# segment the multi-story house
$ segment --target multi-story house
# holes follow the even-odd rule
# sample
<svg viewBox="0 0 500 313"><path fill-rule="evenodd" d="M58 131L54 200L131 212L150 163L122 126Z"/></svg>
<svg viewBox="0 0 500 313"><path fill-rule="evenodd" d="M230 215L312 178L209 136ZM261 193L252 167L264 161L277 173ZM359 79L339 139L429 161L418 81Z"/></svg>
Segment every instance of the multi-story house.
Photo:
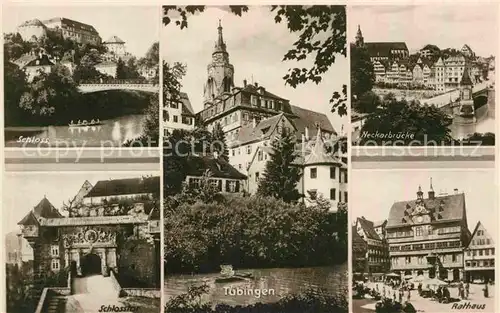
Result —
<svg viewBox="0 0 500 313"><path fill-rule="evenodd" d="M373 222L368 220L364 217L361 217L356 219L355 231L360 238L365 242L367 246L365 260L366 260L365 271L370 274L377 273L384 273L388 271L389 267L389 256L387 243L384 238L380 236L375 229ZM382 224L377 226L382 229Z"/></svg>
<svg viewBox="0 0 500 313"><path fill-rule="evenodd" d="M17 27L17 31L21 36L24 41L35 41L41 38L46 35L47 31L47 27L44 23L37 19L32 19L34 20L30 20L26 21Z"/></svg>
<svg viewBox="0 0 500 313"><path fill-rule="evenodd" d="M118 37L113 35L107 40L103 42L103 44L107 49L108 51L118 57L126 55L125 42L121 39Z"/></svg>
<svg viewBox="0 0 500 313"><path fill-rule="evenodd" d="M492 236L487 231L482 223L478 222L472 234L472 238L465 249L464 253L465 265L465 280L469 282L489 282L495 280L495 243Z"/></svg>
<svg viewBox="0 0 500 313"><path fill-rule="evenodd" d="M455 56L451 56L444 60L445 68L445 78L444 83L445 87L445 91L449 90L458 89L466 64L466 58L462 55L457 55Z"/></svg>
<svg viewBox="0 0 500 313"><path fill-rule="evenodd" d="M351 235L352 237L351 241L352 243L351 247L352 253L352 270L353 274L362 274L370 272L367 267L368 264L367 261L368 244L358 233L354 225L351 230Z"/></svg>
<svg viewBox="0 0 500 313"><path fill-rule="evenodd" d="M180 96L180 101L174 101L168 100L168 94L167 97L167 101L165 101L163 109L163 131L165 136L173 131L173 130L178 129L189 131L193 130L195 127L195 115L191 103L187 94L181 91Z"/></svg>
<svg viewBox="0 0 500 313"><path fill-rule="evenodd" d="M435 90L440 92L444 92L445 90L446 73L445 68L445 64L442 59L441 57L440 57L433 66L435 75Z"/></svg>
<svg viewBox="0 0 500 313"><path fill-rule="evenodd" d="M397 202L391 207L386 229L392 270L403 275L434 277L456 281L464 277L464 269L463 250L469 241L470 235L467 225L465 198L464 193L459 193L455 188L455 194L436 196L431 185L426 199L419 185L416 199Z"/></svg>

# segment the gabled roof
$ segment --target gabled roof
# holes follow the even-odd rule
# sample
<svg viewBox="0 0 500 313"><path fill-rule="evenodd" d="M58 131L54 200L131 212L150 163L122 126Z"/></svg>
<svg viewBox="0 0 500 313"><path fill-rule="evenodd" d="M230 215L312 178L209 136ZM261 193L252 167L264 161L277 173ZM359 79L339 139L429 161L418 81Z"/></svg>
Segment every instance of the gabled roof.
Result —
<svg viewBox="0 0 500 313"><path fill-rule="evenodd" d="M423 199L424 207L431 212L432 216L436 222L456 221L466 219L465 212L465 195L463 193L459 194L440 196L436 196L432 199ZM390 210L387 227L396 227L412 225L412 222L406 218L405 211L408 211L410 215L416 205L417 199L414 200L397 202L393 204ZM402 222L403 217L406 221L406 223ZM442 218L437 218L439 214ZM440 206L442 210L440 211Z"/></svg>
<svg viewBox="0 0 500 313"><path fill-rule="evenodd" d="M42 55L41 57L37 57L34 59L33 59L26 64L25 67L32 66L53 66L54 64L48 57L47 55Z"/></svg>
<svg viewBox="0 0 500 313"><path fill-rule="evenodd" d="M28 63L32 62L32 61L37 59L37 56L32 54L25 54L23 55L14 61L12 62L17 65L21 68L25 67Z"/></svg>
<svg viewBox="0 0 500 313"><path fill-rule="evenodd" d="M102 43L107 44L114 44L112 43L120 44L124 44L125 42L117 36L114 35L110 37L105 41Z"/></svg>
<svg viewBox="0 0 500 313"><path fill-rule="evenodd" d="M39 223L37 219L33 213L32 211L29 211L27 215L20 221L19 220L18 225L38 225Z"/></svg>
<svg viewBox="0 0 500 313"><path fill-rule="evenodd" d="M305 133L306 126L310 132L314 130L319 126L322 131L332 133L336 133L336 132L326 114L317 112L302 108L297 106L291 105L291 112L299 118L292 118L291 121L295 126L300 133Z"/></svg>
<svg viewBox="0 0 500 313"><path fill-rule="evenodd" d="M363 217L357 219L357 222L361 227L366 235L369 239L377 240L381 240L381 239L376 232L374 228L374 224L373 222L368 220Z"/></svg>
<svg viewBox="0 0 500 313"><path fill-rule="evenodd" d="M390 57L391 55L391 51L394 50L404 50L408 51L408 49L405 42L366 42L365 45L367 49L369 56L372 57L380 56L385 57Z"/></svg>
<svg viewBox="0 0 500 313"><path fill-rule="evenodd" d="M480 221L478 221L473 231L469 241L466 246L468 247L471 245L472 241L475 237L477 233L477 231L481 229L485 231L487 230L485 228ZM494 245L494 238L488 234L488 239L490 239L492 244Z"/></svg>
<svg viewBox="0 0 500 313"><path fill-rule="evenodd" d="M207 170L209 170L212 177L217 178L240 179L245 179L248 177L241 173L235 168L230 164L221 158L214 158L210 156L188 156L187 166L186 173L189 176L193 176L200 177L204 175Z"/></svg>
<svg viewBox="0 0 500 313"><path fill-rule="evenodd" d="M159 192L160 186L160 179L159 175L154 177L137 178L106 180L98 181L95 185L87 194L85 198L91 197L110 196L127 195L132 194L155 193Z"/></svg>
<svg viewBox="0 0 500 313"><path fill-rule="evenodd" d="M245 125L240 128L236 142L240 145L245 145L243 144L249 143L255 140L268 139L275 131L279 123L283 118L288 118L282 113L270 117L262 120L254 128L252 123Z"/></svg>
<svg viewBox="0 0 500 313"><path fill-rule="evenodd" d="M288 101L288 100L278 96L268 91L264 88L261 86L257 86L254 84L248 84L241 89L252 94L260 95L271 98Z"/></svg>

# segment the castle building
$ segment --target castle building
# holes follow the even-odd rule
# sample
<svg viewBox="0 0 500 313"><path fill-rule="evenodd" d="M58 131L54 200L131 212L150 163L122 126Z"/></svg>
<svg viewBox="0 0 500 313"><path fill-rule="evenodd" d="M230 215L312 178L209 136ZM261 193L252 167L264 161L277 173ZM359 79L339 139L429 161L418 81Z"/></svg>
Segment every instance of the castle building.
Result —
<svg viewBox="0 0 500 313"><path fill-rule="evenodd" d="M244 79L242 88L234 85L234 66L230 63L227 48L223 38L223 29L219 21L218 36L212 55L212 60L207 69L208 76L204 88L204 109L196 114L198 118L210 131L217 123L221 126L226 136L226 143L229 147L230 153L230 163L245 175L251 159L258 146L268 144L278 125L282 122L294 130L297 140L301 139L303 135L308 135L308 131L314 131L319 123L322 135L326 139L337 134L325 114L312 111L291 105L290 101L267 90L257 83L249 84Z"/></svg>
<svg viewBox="0 0 500 313"><path fill-rule="evenodd" d="M467 225L465 194L455 189L455 195L442 195L436 196L431 182L428 198L424 198L424 193L419 185L416 199L397 202L392 205L386 228L391 270L402 275L410 275L414 276L421 275L425 277L445 279L452 281L463 279L464 275L464 268L463 251L469 242L471 235Z"/></svg>
<svg viewBox="0 0 500 313"><path fill-rule="evenodd" d="M159 177L140 178L98 181L94 187L85 181L72 203L69 216L64 216L44 197L19 223L23 238L28 241L33 250L35 293L39 295L44 287L58 287L48 285L59 272L68 273L68 278L98 274L108 277L111 272L123 283L131 278L135 281L151 287L160 286L160 212L153 195L159 196ZM61 283L66 284L66 279Z"/></svg>
<svg viewBox="0 0 500 313"><path fill-rule="evenodd" d="M472 234L472 238L465 249L464 253L465 267L465 280L468 282L479 282L486 283L495 280L495 243L492 236L487 231L482 223L478 222Z"/></svg>
<svg viewBox="0 0 500 313"><path fill-rule="evenodd" d="M43 23L47 28L52 29L56 29L62 32L63 37L83 44L90 44L97 45L101 43L101 38L99 34L95 28L91 25L76 21L67 18L61 17L54 18L43 21Z"/></svg>
<svg viewBox="0 0 500 313"><path fill-rule="evenodd" d="M361 238L365 242L366 246L365 256L364 259L366 263L362 268L364 273L370 274L377 273L386 273L389 269L389 259L388 246L383 234L384 222L378 223L375 228L375 223L363 217L359 217L356 221L353 234L356 233L357 237Z"/></svg>

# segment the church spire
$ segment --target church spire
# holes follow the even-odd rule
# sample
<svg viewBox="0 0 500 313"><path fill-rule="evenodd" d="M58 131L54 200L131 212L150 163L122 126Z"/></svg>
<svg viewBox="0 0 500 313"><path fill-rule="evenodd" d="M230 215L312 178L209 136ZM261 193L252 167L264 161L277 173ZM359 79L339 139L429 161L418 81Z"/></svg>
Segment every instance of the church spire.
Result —
<svg viewBox="0 0 500 313"><path fill-rule="evenodd" d="M221 52L226 52L226 46L223 39L223 31L222 33L223 28L221 25L221 21L219 18L218 35L218 39L215 45L214 53Z"/></svg>
<svg viewBox="0 0 500 313"><path fill-rule="evenodd" d="M355 38L356 42L356 46L360 47L364 45L364 40L360 27L359 23L358 26L358 28L357 33Z"/></svg>

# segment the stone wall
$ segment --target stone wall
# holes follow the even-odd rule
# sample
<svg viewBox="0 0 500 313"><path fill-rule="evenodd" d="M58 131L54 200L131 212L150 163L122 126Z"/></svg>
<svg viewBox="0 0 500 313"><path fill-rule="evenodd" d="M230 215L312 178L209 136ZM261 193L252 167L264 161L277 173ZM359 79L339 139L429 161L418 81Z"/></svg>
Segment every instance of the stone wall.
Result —
<svg viewBox="0 0 500 313"><path fill-rule="evenodd" d="M123 245L120 250L120 254L118 264L118 279L122 287L151 287L155 286L156 277L155 270L159 265L159 258L157 261L154 245L143 239L129 239L123 243Z"/></svg>
<svg viewBox="0 0 500 313"><path fill-rule="evenodd" d="M125 288L121 290L123 290L127 296L139 297L154 298L160 298L161 296L161 291L160 289L152 288Z"/></svg>

